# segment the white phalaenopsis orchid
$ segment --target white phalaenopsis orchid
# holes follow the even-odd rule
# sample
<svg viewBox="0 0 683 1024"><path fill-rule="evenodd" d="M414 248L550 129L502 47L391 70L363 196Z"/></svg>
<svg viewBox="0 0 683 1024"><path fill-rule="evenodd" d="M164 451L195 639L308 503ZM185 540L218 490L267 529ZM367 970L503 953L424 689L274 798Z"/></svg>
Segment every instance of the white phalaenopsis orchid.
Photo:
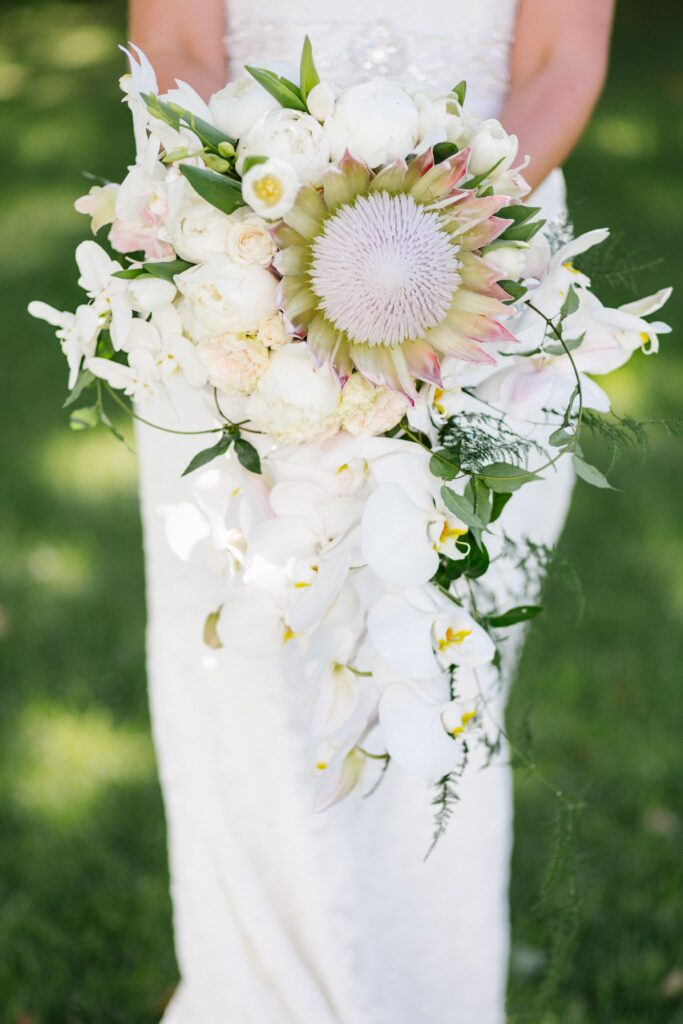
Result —
<svg viewBox="0 0 683 1024"><path fill-rule="evenodd" d="M466 746L467 740L475 731L477 720L477 709L472 705L457 701L438 703L422 695L417 687L397 683L384 690L379 703L379 718L387 750L392 759L406 772L433 782L461 768L467 753Z"/></svg>

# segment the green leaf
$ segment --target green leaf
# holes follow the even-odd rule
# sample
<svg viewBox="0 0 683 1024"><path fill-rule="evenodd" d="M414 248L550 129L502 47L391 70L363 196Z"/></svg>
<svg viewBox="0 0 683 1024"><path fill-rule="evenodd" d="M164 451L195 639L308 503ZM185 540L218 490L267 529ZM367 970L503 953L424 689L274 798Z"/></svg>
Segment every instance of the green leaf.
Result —
<svg viewBox="0 0 683 1024"><path fill-rule="evenodd" d="M566 296L560 311L560 317L562 320L575 312L579 307L579 298L573 283L569 288Z"/></svg>
<svg viewBox="0 0 683 1024"><path fill-rule="evenodd" d="M518 301L526 295L528 289L519 282L506 279L497 282L510 296L510 302Z"/></svg>
<svg viewBox="0 0 683 1024"><path fill-rule="evenodd" d="M488 178L498 167L502 163L504 158L502 157L484 172L474 176L466 181L463 187L467 189L471 189L476 188Z"/></svg>
<svg viewBox="0 0 683 1024"><path fill-rule="evenodd" d="M307 108L299 88L288 80L272 72L265 69L246 66L245 70L285 108L293 109L306 112Z"/></svg>
<svg viewBox="0 0 683 1024"><path fill-rule="evenodd" d="M461 108L465 102L467 91L467 84L465 80L461 80L451 91L455 96Z"/></svg>
<svg viewBox="0 0 683 1024"><path fill-rule="evenodd" d="M545 220L540 220L529 223L515 224L507 228L499 237L500 240L511 241L529 242L541 229L545 225ZM507 217L508 207L501 211L502 217Z"/></svg>
<svg viewBox="0 0 683 1024"><path fill-rule="evenodd" d="M74 388L69 393L61 408L67 408L74 404L81 396L85 390L95 382L95 377L89 370L84 370L80 372Z"/></svg>
<svg viewBox="0 0 683 1024"><path fill-rule="evenodd" d="M234 149L236 140L196 115L173 104L172 108L178 112L182 121L199 139L208 148L218 151L220 146L227 143Z"/></svg>
<svg viewBox="0 0 683 1024"><path fill-rule="evenodd" d="M579 337L571 339L563 339L563 344L551 344L544 347L543 351L551 355L560 356L572 351L579 347L582 343L585 336L585 331Z"/></svg>
<svg viewBox="0 0 683 1024"><path fill-rule="evenodd" d="M459 495L449 488L444 485L441 489L441 497L446 507L461 521L469 527L477 528L481 530L485 529L488 523L488 518L477 513L474 508L473 502L465 495Z"/></svg>
<svg viewBox="0 0 683 1024"><path fill-rule="evenodd" d="M264 156L255 155L253 156L247 156L244 161L242 167L242 178L253 167L267 162L268 158Z"/></svg>
<svg viewBox="0 0 683 1024"><path fill-rule="evenodd" d="M69 419L69 425L72 430L81 430L90 429L98 425L100 421L100 408L98 404L82 407L72 412Z"/></svg>
<svg viewBox="0 0 683 1024"><path fill-rule="evenodd" d="M541 207L530 207L523 204L517 204L513 203L503 208L502 212L505 218L513 221L515 225L520 225L525 223L540 212Z"/></svg>
<svg viewBox="0 0 683 1024"><path fill-rule="evenodd" d="M488 570L490 563L490 558L487 548L470 533L463 538L463 540L470 543L470 550L465 560L464 575L469 578L476 579L484 575Z"/></svg>
<svg viewBox="0 0 683 1024"><path fill-rule="evenodd" d="M180 170L198 194L216 208L228 215L246 204L243 198L240 183L213 171L184 164L180 166Z"/></svg>
<svg viewBox="0 0 683 1024"><path fill-rule="evenodd" d="M548 440L549 440L549 444L554 447L561 448L575 444L576 438L575 433L567 430L566 427L561 427L552 432Z"/></svg>
<svg viewBox="0 0 683 1024"><path fill-rule="evenodd" d="M128 280L136 279L143 275L144 271L143 267L138 267L134 268L131 268L117 272L112 274L113 277Z"/></svg>
<svg viewBox="0 0 683 1024"><path fill-rule="evenodd" d="M141 94L141 97L151 115L174 128L179 129L181 120L177 109L164 102L155 94Z"/></svg>
<svg viewBox="0 0 683 1024"><path fill-rule="evenodd" d="M167 261L158 261L146 263L143 266L144 271L151 276L163 279L172 283L175 276L190 268L193 264L189 262L179 259Z"/></svg>
<svg viewBox="0 0 683 1024"><path fill-rule="evenodd" d="M586 482L596 487L604 489L615 489L603 473L594 466L586 462L582 458L575 454L572 458L572 464L578 476Z"/></svg>
<svg viewBox="0 0 683 1024"><path fill-rule="evenodd" d="M438 449L430 458L429 466L430 472L435 476L447 480L452 480L457 476L460 471L460 466L454 454L446 449Z"/></svg>
<svg viewBox="0 0 683 1024"><path fill-rule="evenodd" d="M312 89L320 82L320 78L316 69L313 57L312 45L309 36L305 36L300 63L300 92L305 101Z"/></svg>
<svg viewBox="0 0 683 1024"><path fill-rule="evenodd" d="M491 490L495 492L512 492L529 482L539 479L538 475L519 466L503 462L498 462L483 467L479 474Z"/></svg>
<svg viewBox="0 0 683 1024"><path fill-rule="evenodd" d="M494 522L499 518L512 496L512 492L494 492L492 496L492 505L490 517L490 522Z"/></svg>
<svg viewBox="0 0 683 1024"><path fill-rule="evenodd" d="M500 628L509 626L530 620L539 614L543 610L541 606L533 605L523 605L512 608L505 612L498 615L489 616L487 620L489 625L495 627Z"/></svg>
<svg viewBox="0 0 683 1024"><path fill-rule="evenodd" d="M458 153L458 147L454 143L445 141L436 144L432 149L434 162L436 164L440 163L448 159Z"/></svg>
<svg viewBox="0 0 683 1024"><path fill-rule="evenodd" d="M222 434L218 442L212 446L197 453L192 459L181 475L186 476L227 452L234 439L226 434Z"/></svg>
<svg viewBox="0 0 683 1024"><path fill-rule="evenodd" d="M262 473L259 454L255 447L249 442L242 437L238 437L234 442L236 454L242 466L251 472L258 474Z"/></svg>

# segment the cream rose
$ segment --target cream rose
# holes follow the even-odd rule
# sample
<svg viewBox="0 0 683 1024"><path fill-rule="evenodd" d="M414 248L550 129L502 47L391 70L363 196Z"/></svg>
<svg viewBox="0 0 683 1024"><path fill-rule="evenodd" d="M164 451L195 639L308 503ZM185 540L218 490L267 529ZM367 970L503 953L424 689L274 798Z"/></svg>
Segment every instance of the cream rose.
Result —
<svg viewBox="0 0 683 1024"><path fill-rule="evenodd" d="M276 249L273 239L268 230L266 222L260 217L248 210L240 209L231 215L227 241L227 252L231 259L237 264L245 266L257 264L266 267L271 261Z"/></svg>
<svg viewBox="0 0 683 1024"><path fill-rule="evenodd" d="M280 348L293 340L291 335L287 332L282 314L278 312L263 320L260 324L257 331L257 336L267 348L274 349Z"/></svg>
<svg viewBox="0 0 683 1024"><path fill-rule="evenodd" d="M238 147L237 170L241 174L246 159L250 156L265 156L289 165L295 172L300 183L318 184L330 161L330 146L324 130L315 118L306 113L291 109L279 108L263 114L241 140Z"/></svg>
<svg viewBox="0 0 683 1024"><path fill-rule="evenodd" d="M339 387L328 364L317 368L307 345L302 343L287 345L272 353L268 368L260 379L254 392L248 399L246 413L258 429L285 443L319 442L332 436L339 430L341 422L341 397Z"/></svg>
<svg viewBox="0 0 683 1024"><path fill-rule="evenodd" d="M250 395L269 365L269 354L264 344L256 338L230 333L226 333L204 341L199 344L197 351L200 359L207 371L209 382L218 389L230 395Z"/></svg>
<svg viewBox="0 0 683 1024"><path fill-rule="evenodd" d="M215 256L226 253L229 240L231 224L230 217L193 194L187 198L174 220L170 235L170 239L177 254L181 259L194 263L203 263Z"/></svg>
<svg viewBox="0 0 683 1024"><path fill-rule="evenodd" d="M389 163L399 157L405 157L415 149L419 136L419 116L416 104L407 92L399 86L383 79L374 80L357 85L344 92L337 101L332 115L326 119L324 127L329 140L332 160L340 160L347 148L355 158L364 162L372 168Z"/></svg>
<svg viewBox="0 0 683 1024"><path fill-rule="evenodd" d="M407 400L404 396L383 386L374 387L359 374L355 373L349 378L343 390L341 406L343 428L355 436L381 434L395 426L407 412L409 407Z"/></svg>

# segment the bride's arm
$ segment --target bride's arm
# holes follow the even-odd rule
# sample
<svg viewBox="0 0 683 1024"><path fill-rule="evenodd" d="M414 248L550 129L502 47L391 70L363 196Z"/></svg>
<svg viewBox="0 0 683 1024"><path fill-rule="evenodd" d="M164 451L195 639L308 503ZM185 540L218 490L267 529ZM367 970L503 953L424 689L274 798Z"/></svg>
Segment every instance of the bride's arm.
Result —
<svg viewBox="0 0 683 1024"><path fill-rule="evenodd" d="M511 61L511 88L500 118L505 127L519 138L521 154L530 154L532 162L525 176L531 185L538 185L552 169L562 163L570 153L586 125L603 86L607 69L614 0L521 0Z"/></svg>
<svg viewBox="0 0 683 1024"><path fill-rule="evenodd" d="M206 98L226 82L226 56L224 42L226 30L224 0L201 0L194 6L186 0L129 0L129 39L143 50L155 68L161 92L173 87L177 78L186 81Z"/></svg>

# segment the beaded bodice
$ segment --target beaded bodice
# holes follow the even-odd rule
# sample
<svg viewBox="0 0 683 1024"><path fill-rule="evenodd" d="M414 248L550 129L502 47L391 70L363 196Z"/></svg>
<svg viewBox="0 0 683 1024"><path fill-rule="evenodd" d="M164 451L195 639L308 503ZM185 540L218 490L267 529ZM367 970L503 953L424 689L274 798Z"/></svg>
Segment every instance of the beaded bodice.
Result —
<svg viewBox="0 0 683 1024"><path fill-rule="evenodd" d="M297 60L306 33L313 41L316 63L321 74L342 87L379 74L408 85L422 84L447 90L462 79L468 80L470 106L483 115L497 113L507 91L509 54L514 32L516 0L342 0L334 6L327 0L291 0L285 5L279 0L228 0L228 32L227 43L231 77L239 73L244 64L266 60Z"/></svg>

